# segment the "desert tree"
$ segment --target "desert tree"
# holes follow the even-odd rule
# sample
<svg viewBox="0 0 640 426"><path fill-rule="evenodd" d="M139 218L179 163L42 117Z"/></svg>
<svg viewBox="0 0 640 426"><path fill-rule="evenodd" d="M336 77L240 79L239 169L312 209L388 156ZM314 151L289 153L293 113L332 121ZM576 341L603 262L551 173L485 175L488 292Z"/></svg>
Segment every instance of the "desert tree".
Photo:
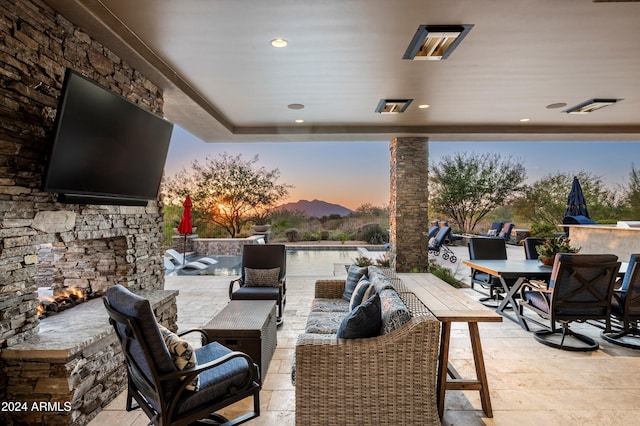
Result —
<svg viewBox="0 0 640 426"><path fill-rule="evenodd" d="M429 187L430 208L437 214L442 214L449 218L461 228L463 232L472 232L480 221L495 209L504 205L510 201L522 187L526 174L522 161L509 157L504 159L498 154L457 153L452 156L445 156L436 164L430 166Z"/></svg>
<svg viewBox="0 0 640 426"><path fill-rule="evenodd" d="M635 220L640 219L640 172L636 169L633 163L629 174L629 178L627 183L623 185L621 192L622 192L622 201L624 205L624 219Z"/></svg>
<svg viewBox="0 0 640 426"><path fill-rule="evenodd" d="M522 191L522 195L513 203L514 213L520 220L530 223L542 223L556 226L562 223L567 207L567 201L574 175L578 177L584 194L590 218L596 221L600 219L608 219L618 211L615 192L608 189L600 177L584 171L577 172L558 172L546 175L528 186Z"/></svg>
<svg viewBox="0 0 640 426"><path fill-rule="evenodd" d="M175 175L167 178L163 184L163 197L166 204L179 205L188 194L192 199L193 209L227 232L230 237L237 236L245 224L253 218L261 218L288 195L288 189L291 185L278 183L280 173L278 169L268 170L257 165L259 158L255 156L249 160L243 159L241 155L234 156L224 153L215 158L206 157L204 161L194 160L188 170L184 168Z"/></svg>

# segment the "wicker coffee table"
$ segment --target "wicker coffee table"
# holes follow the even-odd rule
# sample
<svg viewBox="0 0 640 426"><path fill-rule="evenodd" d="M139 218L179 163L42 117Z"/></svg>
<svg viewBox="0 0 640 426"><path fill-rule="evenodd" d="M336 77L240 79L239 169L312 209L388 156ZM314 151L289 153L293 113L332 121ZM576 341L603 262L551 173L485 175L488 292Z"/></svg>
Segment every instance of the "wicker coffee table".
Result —
<svg viewBox="0 0 640 426"><path fill-rule="evenodd" d="M265 377L277 343L276 306L275 301L261 300L232 300L208 323L203 328L211 341L216 341L230 349L243 352L249 355L260 368L261 380Z"/></svg>

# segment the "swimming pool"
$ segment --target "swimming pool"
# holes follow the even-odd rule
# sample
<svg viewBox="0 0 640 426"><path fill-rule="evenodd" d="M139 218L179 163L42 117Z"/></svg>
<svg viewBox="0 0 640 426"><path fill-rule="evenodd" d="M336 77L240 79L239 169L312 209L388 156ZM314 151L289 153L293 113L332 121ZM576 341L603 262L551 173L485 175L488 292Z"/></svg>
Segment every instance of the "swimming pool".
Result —
<svg viewBox="0 0 640 426"><path fill-rule="evenodd" d="M359 255L356 248L313 248L287 248L287 275L306 276L330 276L334 275L334 264L351 264L355 258ZM202 270L192 269L182 269L175 272L168 272L177 275L190 275L239 276L241 271L241 256L223 256L207 255L210 257L218 260L218 264L210 266L206 269ZM190 261L197 260L199 256L189 256L187 260Z"/></svg>

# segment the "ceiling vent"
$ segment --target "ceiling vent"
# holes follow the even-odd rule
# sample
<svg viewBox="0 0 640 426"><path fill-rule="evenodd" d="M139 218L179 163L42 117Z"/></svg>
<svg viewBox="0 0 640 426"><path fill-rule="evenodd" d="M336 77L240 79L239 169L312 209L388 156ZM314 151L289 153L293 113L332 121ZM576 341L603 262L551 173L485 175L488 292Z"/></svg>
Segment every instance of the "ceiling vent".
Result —
<svg viewBox="0 0 640 426"><path fill-rule="evenodd" d="M569 114L587 114L600 109L614 104L622 100L623 99L591 99L589 100L563 111Z"/></svg>
<svg viewBox="0 0 640 426"><path fill-rule="evenodd" d="M416 32L405 53L402 59L419 60L440 60L447 59L449 56L471 29L474 25L421 25Z"/></svg>
<svg viewBox="0 0 640 426"><path fill-rule="evenodd" d="M406 110L413 100L414 99L397 99L393 100L389 99L381 99L374 111L383 114L395 114L402 113Z"/></svg>

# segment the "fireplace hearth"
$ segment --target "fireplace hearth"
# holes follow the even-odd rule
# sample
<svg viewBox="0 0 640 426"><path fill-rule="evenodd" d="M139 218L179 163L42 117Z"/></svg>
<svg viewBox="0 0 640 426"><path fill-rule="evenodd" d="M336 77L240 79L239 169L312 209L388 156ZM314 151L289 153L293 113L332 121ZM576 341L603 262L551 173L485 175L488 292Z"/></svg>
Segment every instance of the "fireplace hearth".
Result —
<svg viewBox="0 0 640 426"><path fill-rule="evenodd" d="M7 400L27 402L27 407L47 402L59 402L63 410L43 411L37 410L11 414L11 419L15 424L84 425L126 387L126 371L120 345L115 336L101 297L85 302L41 320L38 334L32 338L2 351L1 355L9 374L7 386ZM137 293L151 301L157 320L171 330L176 330L177 312L175 301L178 291L161 290L137 291Z"/></svg>

